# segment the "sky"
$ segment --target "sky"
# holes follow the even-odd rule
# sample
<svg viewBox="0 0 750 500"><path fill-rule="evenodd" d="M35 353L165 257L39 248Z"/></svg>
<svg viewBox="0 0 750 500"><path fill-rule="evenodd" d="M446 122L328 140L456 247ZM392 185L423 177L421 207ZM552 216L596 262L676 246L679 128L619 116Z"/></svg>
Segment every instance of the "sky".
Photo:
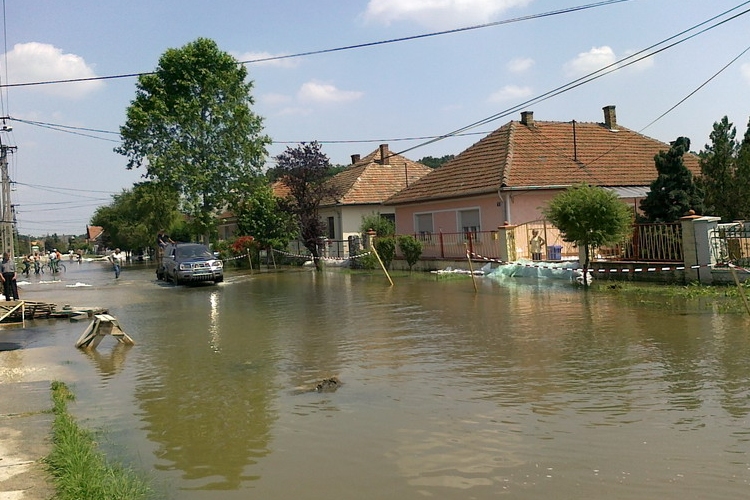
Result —
<svg viewBox="0 0 750 500"><path fill-rule="evenodd" d="M333 164L349 164L353 154L367 155L383 143L412 160L459 153L510 120L520 120L520 111L533 111L535 120L603 122L602 107L615 104L618 124L667 143L681 136L689 137L696 153L706 147L714 123L727 116L742 138L750 118L750 53L747 49L750 13L744 14L701 33L694 30L648 52L636 64L614 64L737 7L733 15L750 10L750 3L737 0L628 0L604 2L597 0L217 0L133 0L126 2L91 0L2 0L4 33L0 69L2 115L11 131L0 131L1 144L9 147L9 172L20 235L83 235L97 207L110 204L114 195L142 180L142 169L126 170L126 158L114 152L129 104L135 96L136 77L108 78L154 71L162 54L205 36L241 61L271 60L247 63L255 113L263 117L264 131L274 142L268 149L268 164L289 146L317 140ZM611 64L609 73L542 100L544 95ZM41 85L22 84L96 77L106 78L77 82ZM431 140L478 123L455 137ZM272 58L314 52L303 57Z"/></svg>

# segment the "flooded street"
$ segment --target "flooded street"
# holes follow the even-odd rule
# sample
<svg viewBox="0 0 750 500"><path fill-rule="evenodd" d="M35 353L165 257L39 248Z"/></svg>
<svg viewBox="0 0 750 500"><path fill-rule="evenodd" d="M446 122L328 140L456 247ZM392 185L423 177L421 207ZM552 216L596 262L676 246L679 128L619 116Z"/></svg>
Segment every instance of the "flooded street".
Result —
<svg viewBox="0 0 750 500"><path fill-rule="evenodd" d="M89 322L46 320L27 323L23 349L3 354L5 375L23 377L25 367L43 362L38 377L68 382L78 398L69 408L85 427L104 431L98 441L108 454L148 474L160 496L175 499L402 499L423 497L444 499L535 498L695 499L745 497L750 484L750 319L738 313L724 313L678 299L645 303L613 293L587 293L560 281L479 279L476 295L469 279L438 279L433 275L395 278L392 289L382 274L360 275L338 270L316 273L308 269L250 275L230 271L219 286L177 287L156 281L152 267L125 266L119 281L104 263L71 264L62 282L40 283L33 277L19 287L22 298L63 304L106 307L138 345L129 348L107 338L90 354L73 346ZM343 384L334 392L315 392L315 383L335 375ZM21 331L11 328L0 335L18 338Z"/></svg>

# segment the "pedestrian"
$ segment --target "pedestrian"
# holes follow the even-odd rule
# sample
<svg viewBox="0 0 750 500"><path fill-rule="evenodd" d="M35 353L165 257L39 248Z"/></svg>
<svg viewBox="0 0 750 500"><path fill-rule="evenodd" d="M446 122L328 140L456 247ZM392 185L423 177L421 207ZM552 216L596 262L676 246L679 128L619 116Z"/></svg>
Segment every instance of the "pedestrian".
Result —
<svg viewBox="0 0 750 500"><path fill-rule="evenodd" d="M124 260L124 256L121 252L119 248L116 248L114 252L110 256L110 260L112 263L115 274L115 278L119 278L120 273L122 264Z"/></svg>
<svg viewBox="0 0 750 500"><path fill-rule="evenodd" d="M6 301L16 300L20 299L18 294L16 269L14 261L10 257L9 252L3 252L2 261L0 264L0 277L3 283L3 291Z"/></svg>
<svg viewBox="0 0 750 500"><path fill-rule="evenodd" d="M535 228L532 232L532 237L529 242L530 251L532 258L532 260L537 261L542 259L542 250L546 241L539 235L539 231Z"/></svg>

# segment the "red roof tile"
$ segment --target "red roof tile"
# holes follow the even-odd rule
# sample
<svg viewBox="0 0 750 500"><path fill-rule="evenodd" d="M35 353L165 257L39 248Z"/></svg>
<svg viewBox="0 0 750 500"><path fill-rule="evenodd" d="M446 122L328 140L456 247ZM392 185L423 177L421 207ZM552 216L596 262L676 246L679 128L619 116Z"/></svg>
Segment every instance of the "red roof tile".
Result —
<svg viewBox="0 0 750 500"><path fill-rule="evenodd" d="M341 204L347 205L366 204L379 204L384 200L417 181L433 170L422 164L408 159L400 155L389 153L386 146L385 151L388 164L382 164L381 149L376 150L333 177L330 182L336 187L340 195L336 201L330 200L324 205Z"/></svg>
<svg viewBox="0 0 750 500"><path fill-rule="evenodd" d="M512 120L488 135L442 166L387 200L386 204L395 204L470 196L495 192L501 187L513 188L567 186L582 182L603 186L648 186L657 176L654 160L656 154L669 149L669 145L617 125L613 131L600 123L534 121L531 126ZM687 153L682 159L695 176L700 173L698 156Z"/></svg>

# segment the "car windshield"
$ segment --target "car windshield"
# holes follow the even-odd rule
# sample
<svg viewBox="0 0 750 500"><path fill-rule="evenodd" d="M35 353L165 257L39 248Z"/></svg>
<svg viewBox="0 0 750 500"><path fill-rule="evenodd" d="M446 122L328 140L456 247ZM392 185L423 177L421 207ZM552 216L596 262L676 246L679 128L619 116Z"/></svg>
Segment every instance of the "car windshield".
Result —
<svg viewBox="0 0 750 500"><path fill-rule="evenodd" d="M181 245L176 248L176 254L177 258L183 259L188 258L213 258L214 256L208 250L204 245L196 244L194 245Z"/></svg>

